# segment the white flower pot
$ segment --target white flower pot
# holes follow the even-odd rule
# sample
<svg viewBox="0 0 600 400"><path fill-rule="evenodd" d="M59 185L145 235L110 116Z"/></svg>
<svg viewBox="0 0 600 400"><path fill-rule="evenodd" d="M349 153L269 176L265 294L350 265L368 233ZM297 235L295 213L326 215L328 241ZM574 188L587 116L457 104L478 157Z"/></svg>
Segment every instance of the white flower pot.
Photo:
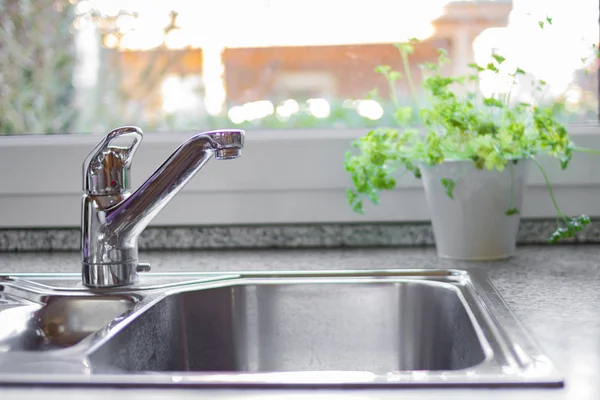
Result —
<svg viewBox="0 0 600 400"><path fill-rule="evenodd" d="M521 209L527 172L530 160L520 160L515 164L510 162L502 172L477 169L472 161L450 161L434 166L425 165L421 166L423 184L432 222L438 256L444 258L466 260L490 260L507 258L515 254L516 248L516 240L520 219L520 214L506 215L507 210L512 208ZM441 183L442 178L454 180L453 199L448 196L446 187Z"/></svg>

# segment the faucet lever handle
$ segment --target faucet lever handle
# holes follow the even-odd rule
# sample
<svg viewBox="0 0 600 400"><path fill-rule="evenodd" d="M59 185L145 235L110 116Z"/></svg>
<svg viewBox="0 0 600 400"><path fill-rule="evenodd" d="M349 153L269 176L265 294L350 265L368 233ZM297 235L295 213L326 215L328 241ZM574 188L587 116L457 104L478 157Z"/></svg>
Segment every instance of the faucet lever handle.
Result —
<svg viewBox="0 0 600 400"><path fill-rule="evenodd" d="M127 191L130 187L130 168L133 156L143 138L143 134L140 128L133 126L125 126L113 130L108 133L104 139L100 141L87 157L83 164L83 189L85 193L92 195L118 195ZM132 139L128 144L124 145L116 143L123 138Z"/></svg>

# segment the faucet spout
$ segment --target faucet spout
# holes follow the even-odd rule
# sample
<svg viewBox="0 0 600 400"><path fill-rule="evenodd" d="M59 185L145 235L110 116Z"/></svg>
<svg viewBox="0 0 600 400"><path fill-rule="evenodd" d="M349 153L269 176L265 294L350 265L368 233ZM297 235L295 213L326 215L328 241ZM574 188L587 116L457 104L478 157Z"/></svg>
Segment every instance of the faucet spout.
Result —
<svg viewBox="0 0 600 400"><path fill-rule="evenodd" d="M156 216L213 156L218 160L238 158L244 146L244 132L240 130L216 130L197 134L187 140L178 147L132 195L124 188L115 187L115 193L105 192L99 193L89 192L84 195L82 214L82 276L84 285L91 287L109 287L129 285L138 281L137 271L141 268L138 258L138 237ZM110 152L105 151L101 154L104 160ZM121 154L124 148L118 148Z"/></svg>
<svg viewBox="0 0 600 400"><path fill-rule="evenodd" d="M113 235L136 237L144 230L149 223L215 154L217 159L232 159L240 156L243 145L243 132L238 130L229 130L227 131L214 131L197 134L181 144L133 194L119 204L108 209L105 222L105 229Z"/></svg>

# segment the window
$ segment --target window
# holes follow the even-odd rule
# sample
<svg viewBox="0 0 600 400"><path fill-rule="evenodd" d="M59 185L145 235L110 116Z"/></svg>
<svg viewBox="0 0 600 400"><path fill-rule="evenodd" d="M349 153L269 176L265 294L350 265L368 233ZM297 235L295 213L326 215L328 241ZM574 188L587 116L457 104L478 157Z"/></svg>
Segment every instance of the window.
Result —
<svg viewBox="0 0 600 400"><path fill-rule="evenodd" d="M579 141L600 148L598 121L598 63L592 46L599 42L598 0L577 0L570 2L526 0L428 0L417 3L383 0L349 2L340 0L223 0L216 2L155 0L150 7L145 0L17 0L0 5L0 136L0 205L0 227L47 226L78 226L82 161L103 134L116 126L138 125L147 133L133 164L133 186L139 185L179 143L195 131L235 126L247 130L247 148L242 158L230 163L210 162L153 224L218 224L427 220L420 183L406 178L399 189L383 196L383 205L369 209L366 217L355 215L346 204L344 193L350 182L343 168L343 156L351 141L371 127L392 124L388 83L373 69L380 64L400 65L400 56L392 44L418 38L410 67L418 81L418 65L435 59L439 47L447 50L451 60L448 73L463 73L469 62L487 63L494 54L503 54L528 72L517 84L516 97L527 99L532 77L548 81L547 97L560 103L563 117ZM600 202L588 200L600 190L594 157L580 156L565 173L548 166L559 198L570 198L565 210L600 215ZM539 174L532 170L523 216L549 217L554 215ZM491 76L482 76L480 91L499 91L507 84ZM400 80L395 88L401 102L411 102L405 80ZM537 24L550 15L554 22L541 30Z"/></svg>

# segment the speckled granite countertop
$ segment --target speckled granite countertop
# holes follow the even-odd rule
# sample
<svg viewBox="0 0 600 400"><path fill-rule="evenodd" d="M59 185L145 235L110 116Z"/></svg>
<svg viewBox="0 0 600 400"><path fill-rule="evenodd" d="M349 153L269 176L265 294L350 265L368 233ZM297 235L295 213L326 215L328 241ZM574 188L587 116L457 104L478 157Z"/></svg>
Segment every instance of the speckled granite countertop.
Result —
<svg viewBox="0 0 600 400"><path fill-rule="evenodd" d="M141 259L152 263L154 271L211 271L266 270L427 268L479 268L484 270L520 320L567 378L565 389L482 389L317 391L199 390L77 389L21 388L0 388L1 399L63 399L69 396L88 399L106 398L117 399L197 399L202 398L223 399L302 399L309 397L323 399L467 399L551 399L600 399L600 245L565 245L561 246L525 246L520 248L517 256L508 261L489 263L464 263L438 260L434 248L368 249L272 250L156 252L141 252ZM0 253L0 272L79 272L78 253Z"/></svg>
<svg viewBox="0 0 600 400"><path fill-rule="evenodd" d="M404 223L398 222L388 223L348 223L251 226L149 227L142 232L139 239L139 250L189 250L301 248L388 247L435 246L435 240L431 224L427 222ZM80 247L80 227L73 228L37 229L0 229L0 252L25 251L78 251ZM556 219L548 220L523 220L520 223L516 242L521 245L547 244L547 240L556 228ZM593 244L600 244L600 225L593 224L580 232L574 238L566 239L562 243Z"/></svg>

